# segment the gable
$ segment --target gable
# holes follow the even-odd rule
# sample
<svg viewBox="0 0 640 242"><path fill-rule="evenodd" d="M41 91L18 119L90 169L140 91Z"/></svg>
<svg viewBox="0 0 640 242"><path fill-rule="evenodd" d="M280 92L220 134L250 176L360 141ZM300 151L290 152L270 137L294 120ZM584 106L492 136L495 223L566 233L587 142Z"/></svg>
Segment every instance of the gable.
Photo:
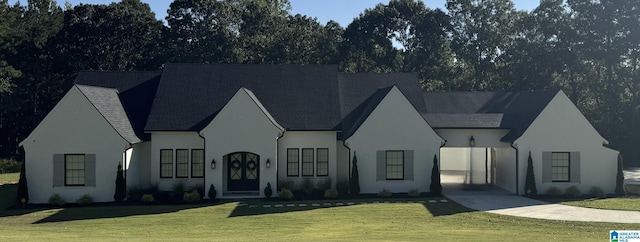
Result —
<svg viewBox="0 0 640 242"><path fill-rule="evenodd" d="M417 134L423 134L437 137L441 142L445 142L429 125L419 112L415 108L397 87L393 86L387 90L384 96L366 116L361 118L362 120L349 137L343 137L346 143L354 139L359 139L362 137L356 137L362 135L366 136L370 133L382 134L386 134L390 136L397 135L398 132L403 132L410 136Z"/></svg>
<svg viewBox="0 0 640 242"><path fill-rule="evenodd" d="M38 125L19 145L23 146L29 142L35 142L44 139L85 139L80 137L92 136L95 137L104 137L105 140L112 136L126 143L130 143L117 132L114 128L87 98L82 92L78 86L73 86L65 95Z"/></svg>

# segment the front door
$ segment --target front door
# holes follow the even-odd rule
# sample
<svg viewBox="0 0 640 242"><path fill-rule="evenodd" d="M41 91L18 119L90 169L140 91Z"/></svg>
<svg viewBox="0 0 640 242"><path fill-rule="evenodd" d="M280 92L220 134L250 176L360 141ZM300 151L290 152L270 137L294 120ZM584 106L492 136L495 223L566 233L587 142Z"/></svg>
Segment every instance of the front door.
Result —
<svg viewBox="0 0 640 242"><path fill-rule="evenodd" d="M259 155L247 152L236 152L238 153L233 153L226 156L227 164L227 179L228 191L259 191Z"/></svg>

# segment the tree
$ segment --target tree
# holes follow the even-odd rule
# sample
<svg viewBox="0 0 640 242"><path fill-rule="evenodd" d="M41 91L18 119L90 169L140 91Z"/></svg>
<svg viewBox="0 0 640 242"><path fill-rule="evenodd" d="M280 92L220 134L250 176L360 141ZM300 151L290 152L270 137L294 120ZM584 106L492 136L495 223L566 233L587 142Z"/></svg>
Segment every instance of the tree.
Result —
<svg viewBox="0 0 640 242"><path fill-rule="evenodd" d="M116 202L120 202L124 200L126 196L126 183L124 177L123 170L121 165L118 165L117 170L117 175L115 183L115 190L114 199Z"/></svg>
<svg viewBox="0 0 640 242"><path fill-rule="evenodd" d="M436 195L440 195L442 194L442 190L440 172L439 170L437 156L434 154L432 170L431 175L431 179L430 190L431 194Z"/></svg>
<svg viewBox="0 0 640 242"><path fill-rule="evenodd" d="M211 184L208 192L208 196L210 200L212 200L216 198L217 194L217 192L214 185L212 184Z"/></svg>
<svg viewBox="0 0 640 242"><path fill-rule="evenodd" d="M27 162L22 162L20 175L18 185L17 196L17 200L18 204L25 204L28 203L29 199L28 187L26 175L26 170L25 163ZM24 198L24 203L22 201Z"/></svg>
<svg viewBox="0 0 640 242"><path fill-rule="evenodd" d="M352 161L352 170L351 177L349 183L349 190L350 194L355 195L359 194L360 192L359 177L358 173L357 158L355 152Z"/></svg>
<svg viewBox="0 0 640 242"><path fill-rule="evenodd" d="M619 154L617 160L617 168L616 181L615 194L618 196L624 196L626 193L624 187L624 182L623 163L623 158L622 154Z"/></svg>
<svg viewBox="0 0 640 242"><path fill-rule="evenodd" d="M533 196L537 195L536 183L534 175L533 161L532 159L531 152L529 152L527 169L526 173L525 188L525 192L527 196Z"/></svg>

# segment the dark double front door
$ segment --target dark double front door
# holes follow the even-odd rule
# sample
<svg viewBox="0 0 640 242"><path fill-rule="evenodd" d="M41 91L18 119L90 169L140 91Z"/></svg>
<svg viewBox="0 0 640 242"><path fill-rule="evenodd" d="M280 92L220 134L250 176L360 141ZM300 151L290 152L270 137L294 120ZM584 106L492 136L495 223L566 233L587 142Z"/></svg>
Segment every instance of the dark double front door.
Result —
<svg viewBox="0 0 640 242"><path fill-rule="evenodd" d="M229 154L225 157L227 164L227 185L228 191L259 191L259 157L257 154L246 152L238 152L236 153Z"/></svg>

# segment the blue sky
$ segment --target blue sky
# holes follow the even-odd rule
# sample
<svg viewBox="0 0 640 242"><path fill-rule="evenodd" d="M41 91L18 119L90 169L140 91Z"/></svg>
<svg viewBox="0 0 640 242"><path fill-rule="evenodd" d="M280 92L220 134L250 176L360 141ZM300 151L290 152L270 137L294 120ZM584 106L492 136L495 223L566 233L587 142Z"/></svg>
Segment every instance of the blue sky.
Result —
<svg viewBox="0 0 640 242"><path fill-rule="evenodd" d="M298 13L312 17L316 17L320 23L324 24L330 20L336 20L341 26L345 27L355 18L367 8L372 8L379 3L388 3L388 1L372 0L290 0L292 7L292 14ZM150 5L157 18L164 20L168 8L172 0L142 0ZM537 7L540 1L532 0L512 0L518 10L525 10L529 11ZM74 6L80 3L103 4L107 4L113 2L113 0L66 0ZM428 7L433 8L439 8L444 9L446 0L423 0ZM58 4L64 5L65 0L58 0ZM21 4L26 4L27 0L21 0ZM13 0L12 2L17 2L17 0Z"/></svg>

